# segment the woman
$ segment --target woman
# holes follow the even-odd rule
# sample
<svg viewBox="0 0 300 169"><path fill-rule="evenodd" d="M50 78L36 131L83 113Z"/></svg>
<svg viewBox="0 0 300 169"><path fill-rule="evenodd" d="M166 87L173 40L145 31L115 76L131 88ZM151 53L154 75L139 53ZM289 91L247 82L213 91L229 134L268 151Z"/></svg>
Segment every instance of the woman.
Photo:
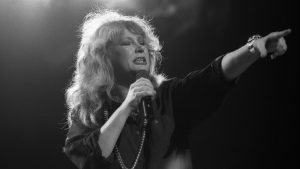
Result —
<svg viewBox="0 0 300 169"><path fill-rule="evenodd" d="M236 78L258 59L265 57L269 54L274 58L285 53L287 48L284 38L291 30L271 33L265 37L255 36L245 45L238 49L216 59L204 69L192 72L183 79L176 78L166 79L156 71L161 59L160 51L161 47L152 27L143 19L136 17L126 16L110 11L92 13L87 16L81 30L81 41L77 56L76 68L72 82L66 92L67 103L69 108L68 117L69 129L64 150L67 155L78 168L90 169L103 168L107 169L128 168L138 169L142 168L151 169L178 168L182 169L191 168L188 150L187 132L190 128L199 123L217 109L227 92L234 83ZM142 99L151 97L151 113L143 111Z"/></svg>

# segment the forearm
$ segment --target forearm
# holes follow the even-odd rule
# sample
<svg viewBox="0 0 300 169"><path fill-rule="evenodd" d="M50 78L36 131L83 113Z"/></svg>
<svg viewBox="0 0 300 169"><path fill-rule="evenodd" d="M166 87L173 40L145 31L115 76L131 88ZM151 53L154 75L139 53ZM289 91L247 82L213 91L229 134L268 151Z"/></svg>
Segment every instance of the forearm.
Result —
<svg viewBox="0 0 300 169"><path fill-rule="evenodd" d="M102 154L105 158L109 156L113 150L113 149L120 134L124 126L126 121L129 114L130 113L128 109L121 105L111 116L105 124L101 127L100 132L102 134L100 134L98 142L102 152Z"/></svg>
<svg viewBox="0 0 300 169"><path fill-rule="evenodd" d="M236 78L242 74L245 70L257 60L260 56L258 51L256 51L253 53L251 53L246 45L245 45L240 48L236 50L225 55L222 60L221 65L224 77L229 80Z"/></svg>
<svg viewBox="0 0 300 169"><path fill-rule="evenodd" d="M273 59L278 56L282 55L286 52L287 48L286 41L285 43L284 37L290 33L292 31L289 29L288 29L278 32L273 32L264 37L260 37L253 39L249 42L253 42L251 46L250 44L251 53L246 44L242 47L224 56L221 65L224 76L229 80L233 79L239 76L240 75L251 65L259 58L263 58L267 56L269 54L271 54L271 59Z"/></svg>

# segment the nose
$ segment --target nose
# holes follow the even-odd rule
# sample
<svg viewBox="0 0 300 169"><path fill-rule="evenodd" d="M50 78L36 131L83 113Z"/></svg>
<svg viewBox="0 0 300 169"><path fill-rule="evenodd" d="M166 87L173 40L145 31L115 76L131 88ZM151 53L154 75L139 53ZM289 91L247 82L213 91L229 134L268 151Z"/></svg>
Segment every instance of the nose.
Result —
<svg viewBox="0 0 300 169"><path fill-rule="evenodd" d="M143 53L144 51L143 47L141 45L137 45L135 49L135 52L138 53Z"/></svg>

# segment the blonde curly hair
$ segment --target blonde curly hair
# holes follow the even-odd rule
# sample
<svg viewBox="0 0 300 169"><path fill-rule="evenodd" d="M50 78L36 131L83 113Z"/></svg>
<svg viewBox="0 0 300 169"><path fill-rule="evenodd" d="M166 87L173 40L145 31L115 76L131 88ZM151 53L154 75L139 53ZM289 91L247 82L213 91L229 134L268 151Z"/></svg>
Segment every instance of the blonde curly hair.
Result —
<svg viewBox="0 0 300 169"><path fill-rule="evenodd" d="M133 33L142 35L145 39L146 45L149 51L150 57L150 76L152 76L158 84L163 78L163 76L157 73L157 68L159 67L162 57L160 53L161 47L158 38L154 33L154 30L147 20L136 16L127 16L115 11L102 10L97 10L97 11L89 13L85 18L83 23L80 28L80 36L81 40L78 52L77 53L75 69L72 80L65 93L68 110L68 123L70 127L73 120L78 120L87 127L94 127L98 125L96 116L98 111L101 107L105 99L118 100L117 96L113 96L111 92L115 84L114 70L110 61L109 58L112 53L111 46L112 42L119 39L124 29L126 29Z"/></svg>

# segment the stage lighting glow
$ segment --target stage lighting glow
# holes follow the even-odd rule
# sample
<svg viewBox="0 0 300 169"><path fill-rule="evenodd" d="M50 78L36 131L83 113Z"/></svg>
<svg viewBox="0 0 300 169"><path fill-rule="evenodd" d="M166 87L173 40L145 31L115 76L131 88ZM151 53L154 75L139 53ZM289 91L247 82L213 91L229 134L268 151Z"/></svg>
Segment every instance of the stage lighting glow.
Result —
<svg viewBox="0 0 300 169"><path fill-rule="evenodd" d="M118 9L133 10L139 9L141 8L140 1L141 0L101 0L100 2L108 8L114 9Z"/></svg>
<svg viewBox="0 0 300 169"><path fill-rule="evenodd" d="M19 1L23 1L24 4L28 5L32 6L30 5L34 6L38 6L49 7L51 3L52 0L21 0Z"/></svg>

